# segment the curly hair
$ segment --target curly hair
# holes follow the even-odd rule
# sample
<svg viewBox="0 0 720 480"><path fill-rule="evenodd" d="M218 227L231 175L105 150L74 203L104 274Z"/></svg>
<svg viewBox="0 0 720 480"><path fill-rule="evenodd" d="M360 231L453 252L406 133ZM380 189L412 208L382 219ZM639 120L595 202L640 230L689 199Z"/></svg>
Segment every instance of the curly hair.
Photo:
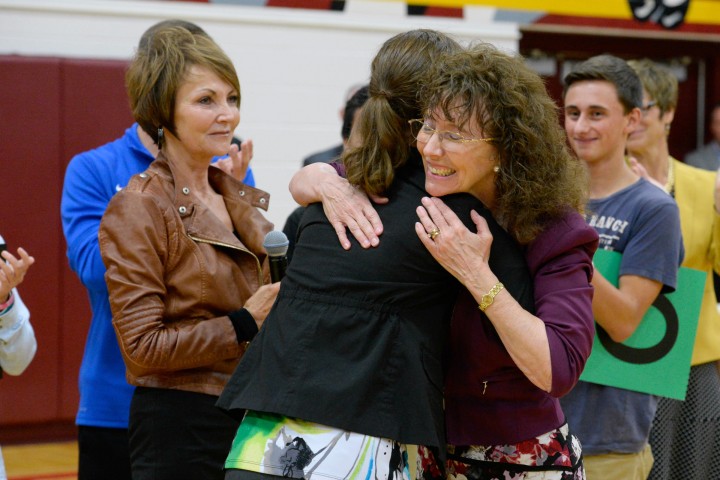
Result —
<svg viewBox="0 0 720 480"><path fill-rule="evenodd" d="M495 180L495 204L492 208L495 219L521 244L528 244L550 223L560 218L570 210L582 212L587 198L588 179L586 169L571 152L567 144L565 133L559 122L559 109L547 93L542 79L527 66L521 57L508 54L487 43L479 43L464 51L448 56L436 66L432 79L422 91L427 116L439 111L460 128L473 119L481 129L484 136L493 138L499 168Z"/></svg>
<svg viewBox="0 0 720 480"><path fill-rule="evenodd" d="M369 96L354 127L353 137L360 139L357 145L347 148L342 157L348 181L371 194L382 195L393 182L395 169L407 162L410 149L415 143L406 120L419 117L422 110L418 96L419 88L427 78L433 64L443 56L461 49L460 45L445 34L432 30L418 29L396 35L384 43L373 60L368 91Z"/></svg>

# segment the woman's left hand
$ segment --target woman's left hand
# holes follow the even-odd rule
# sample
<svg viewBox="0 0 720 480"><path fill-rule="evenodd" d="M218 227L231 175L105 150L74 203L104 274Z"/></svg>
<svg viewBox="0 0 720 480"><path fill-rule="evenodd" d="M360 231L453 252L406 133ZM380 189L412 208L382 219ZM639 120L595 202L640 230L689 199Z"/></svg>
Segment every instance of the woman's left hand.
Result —
<svg viewBox="0 0 720 480"><path fill-rule="evenodd" d="M471 211L471 217L477 228L476 234L468 229L460 220L457 215L438 198L430 198L424 197L421 205L416 211L420 220L415 226L416 232L421 241L433 256L444 268L465 285L471 280L476 280L478 272L482 266L487 264L493 238L485 219L475 211ZM431 234L436 231L440 233Z"/></svg>
<svg viewBox="0 0 720 480"><path fill-rule="evenodd" d="M255 321L259 329L261 328L275 301L279 292L280 282L277 282L261 286L245 303L244 308L248 311Z"/></svg>

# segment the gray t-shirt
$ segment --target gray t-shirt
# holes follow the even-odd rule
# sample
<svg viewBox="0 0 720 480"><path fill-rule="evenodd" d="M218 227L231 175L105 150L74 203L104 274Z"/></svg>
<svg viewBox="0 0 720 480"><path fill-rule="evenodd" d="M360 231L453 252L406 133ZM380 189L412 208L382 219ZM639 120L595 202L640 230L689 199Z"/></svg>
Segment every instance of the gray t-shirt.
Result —
<svg viewBox="0 0 720 480"><path fill-rule="evenodd" d="M637 275L664 283L663 292L672 292L676 286L678 268L684 256L678 208L671 196L643 179L605 198L588 201L586 217L587 222L597 230L600 238L600 248L616 251L623 254L619 275ZM647 443L650 429L657 405L657 396L580 381L570 393L560 400L570 427L582 442L584 455L596 455L608 453L635 453L641 451Z"/></svg>

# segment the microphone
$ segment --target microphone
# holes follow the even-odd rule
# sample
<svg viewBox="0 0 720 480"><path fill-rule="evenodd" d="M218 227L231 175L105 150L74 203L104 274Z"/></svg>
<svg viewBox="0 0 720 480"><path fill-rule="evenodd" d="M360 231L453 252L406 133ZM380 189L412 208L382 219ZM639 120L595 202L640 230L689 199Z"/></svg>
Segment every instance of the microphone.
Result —
<svg viewBox="0 0 720 480"><path fill-rule="evenodd" d="M263 246L268 254L269 260L271 279L273 283L280 282L285 275L288 263L287 254L289 245L289 241L286 235L280 231L271 231L264 237Z"/></svg>

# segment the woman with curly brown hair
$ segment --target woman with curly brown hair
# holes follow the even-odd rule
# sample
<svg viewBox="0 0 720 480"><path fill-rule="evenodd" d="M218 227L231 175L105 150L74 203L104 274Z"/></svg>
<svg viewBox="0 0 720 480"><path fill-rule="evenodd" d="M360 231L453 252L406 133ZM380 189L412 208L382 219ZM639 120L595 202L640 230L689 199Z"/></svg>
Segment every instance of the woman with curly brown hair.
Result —
<svg viewBox="0 0 720 480"><path fill-rule="evenodd" d="M534 286L535 312L523 309L504 287L487 262L492 238L482 220L475 216L477 232L462 226L439 198L423 199L416 232L434 257L468 289L460 294L453 316L445 388L446 421L449 447L447 473L471 479L493 478L522 479L571 479L584 478L579 444L568 428L558 398L573 388L590 353L593 338L591 262L598 238L581 216L587 182L583 166L570 154L557 118L557 110L539 77L518 57L510 56L485 43L451 56L439 65L423 93L427 108L424 119L415 121L417 145L426 166L426 191L436 197L459 191L469 191L488 207L497 221L524 247ZM430 457L423 470L432 471Z"/></svg>
<svg viewBox="0 0 720 480"><path fill-rule="evenodd" d="M487 44L448 55L437 63L420 95L425 106L423 119L408 119L424 163L426 192L435 197L466 191L481 201L515 241L523 246L534 288L534 308L524 308L512 294L513 285L504 285L494 270L489 249L494 239L485 220L473 212L474 229L467 228L440 198L425 198L417 210L416 234L437 261L466 287L459 295L453 312L444 391L448 444L447 478L584 479L580 444L570 432L558 399L575 385L589 355L594 334L592 308L592 259L599 237L580 215L586 198L587 177L584 168L570 153L557 117L557 108L547 94L541 79L524 65L523 59L506 54ZM365 245L378 244L381 227L368 205L355 192L353 202L328 196L313 198L307 175L296 178L295 189L306 200L324 200L339 232L346 226L366 240ZM419 478L440 478L442 469L431 453L421 447Z"/></svg>

